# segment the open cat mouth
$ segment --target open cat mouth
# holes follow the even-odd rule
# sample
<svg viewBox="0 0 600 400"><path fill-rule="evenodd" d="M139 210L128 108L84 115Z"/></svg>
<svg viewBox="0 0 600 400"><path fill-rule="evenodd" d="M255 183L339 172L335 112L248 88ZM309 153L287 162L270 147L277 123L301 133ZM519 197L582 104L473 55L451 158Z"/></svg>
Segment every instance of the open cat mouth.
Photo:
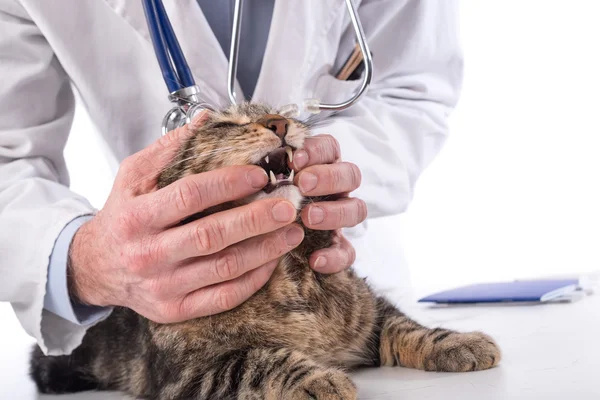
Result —
<svg viewBox="0 0 600 400"><path fill-rule="evenodd" d="M270 193L279 187L293 184L294 175L294 171L288 167L287 160L293 161L293 154L291 146L286 146L285 148L281 147L267 154L257 165L263 168L269 176L270 181L264 189L265 193Z"/></svg>

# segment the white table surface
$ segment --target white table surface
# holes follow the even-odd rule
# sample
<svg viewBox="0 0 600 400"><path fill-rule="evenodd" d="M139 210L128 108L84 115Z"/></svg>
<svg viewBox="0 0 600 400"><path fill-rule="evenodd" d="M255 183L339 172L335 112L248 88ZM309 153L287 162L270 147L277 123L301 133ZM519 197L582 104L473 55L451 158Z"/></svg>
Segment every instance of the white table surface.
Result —
<svg viewBox="0 0 600 400"><path fill-rule="evenodd" d="M368 369L352 374L359 388L360 399L369 400L482 399L486 400L507 399L539 399L600 400L600 295L596 294L571 304L555 304L551 305L438 308L416 305L406 311L423 323L461 330L482 330L492 335L502 347L504 358L499 367L486 371L457 374L425 372L401 368ZM115 400L125 398L122 394L101 392L79 394L67 396L38 396L32 383L27 375L28 353L33 342L21 329L8 305L0 303L0 399L88 400L103 399Z"/></svg>

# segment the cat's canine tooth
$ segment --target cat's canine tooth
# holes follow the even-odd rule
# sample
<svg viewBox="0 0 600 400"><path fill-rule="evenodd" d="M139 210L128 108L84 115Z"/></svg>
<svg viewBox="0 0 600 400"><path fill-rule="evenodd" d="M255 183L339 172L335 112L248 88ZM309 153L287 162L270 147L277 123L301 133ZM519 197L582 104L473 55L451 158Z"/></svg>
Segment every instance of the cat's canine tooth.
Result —
<svg viewBox="0 0 600 400"><path fill-rule="evenodd" d="M268 165L269 161L269 156L267 155L264 160L265 160L265 161Z"/></svg>
<svg viewBox="0 0 600 400"><path fill-rule="evenodd" d="M286 146L285 150L288 156L290 162L293 162L293 152L291 148L292 147Z"/></svg>
<svg viewBox="0 0 600 400"><path fill-rule="evenodd" d="M294 170L292 170L288 178L289 181L292 182L293 182L294 178Z"/></svg>
<svg viewBox="0 0 600 400"><path fill-rule="evenodd" d="M270 176L271 184L275 185L277 184L277 180L272 170L270 172Z"/></svg>

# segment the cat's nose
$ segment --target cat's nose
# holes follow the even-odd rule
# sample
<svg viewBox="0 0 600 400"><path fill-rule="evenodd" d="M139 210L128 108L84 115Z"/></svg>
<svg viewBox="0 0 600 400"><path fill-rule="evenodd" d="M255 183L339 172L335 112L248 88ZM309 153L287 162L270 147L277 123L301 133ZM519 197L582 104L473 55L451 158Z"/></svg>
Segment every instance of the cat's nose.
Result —
<svg viewBox="0 0 600 400"><path fill-rule="evenodd" d="M274 114L267 114L258 121L256 122L262 125L266 128L274 132L278 136L282 138L287 134L288 128L288 120L280 115Z"/></svg>

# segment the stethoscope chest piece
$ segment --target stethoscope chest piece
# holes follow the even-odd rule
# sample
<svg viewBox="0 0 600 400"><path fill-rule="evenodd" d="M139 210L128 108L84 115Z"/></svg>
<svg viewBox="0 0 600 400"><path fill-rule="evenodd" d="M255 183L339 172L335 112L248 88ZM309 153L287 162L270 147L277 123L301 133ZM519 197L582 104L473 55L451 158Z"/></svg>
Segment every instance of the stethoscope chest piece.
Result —
<svg viewBox="0 0 600 400"><path fill-rule="evenodd" d="M200 102L198 96L200 90L198 86L194 85L180 89L170 94L169 99L171 102L176 104L164 117L162 125L162 135L164 135L171 131L191 122L202 111L211 109L208 105Z"/></svg>
<svg viewBox="0 0 600 400"><path fill-rule="evenodd" d="M162 132L161 132L163 136L169 132L178 128L184 125L187 118L186 113L184 109L180 107L173 107L165 116L162 123Z"/></svg>

